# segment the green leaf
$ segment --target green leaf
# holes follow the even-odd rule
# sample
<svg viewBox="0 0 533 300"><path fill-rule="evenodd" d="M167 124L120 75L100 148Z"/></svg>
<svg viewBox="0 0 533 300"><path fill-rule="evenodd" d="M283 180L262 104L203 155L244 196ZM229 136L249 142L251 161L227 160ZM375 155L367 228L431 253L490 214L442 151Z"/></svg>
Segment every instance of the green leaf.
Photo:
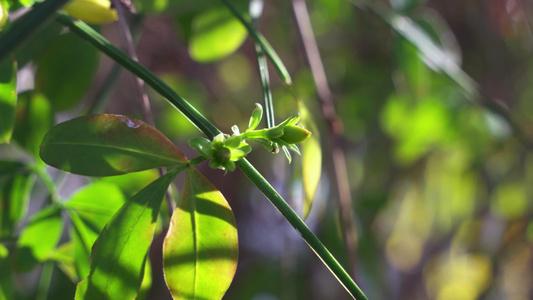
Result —
<svg viewBox="0 0 533 300"><path fill-rule="evenodd" d="M35 90L41 92L50 100L53 111L61 111L72 107L79 102L91 83L98 66L98 52L88 44L71 33L67 33L59 36L49 41L47 46L36 62L38 67L35 79Z"/></svg>
<svg viewBox="0 0 533 300"><path fill-rule="evenodd" d="M298 101L299 111L301 115L301 124L307 128L313 133L305 142L301 144L302 150L302 181L305 195L303 209L303 218L307 217L311 209L316 191L319 183L322 167L322 151L320 141L320 136L318 128L312 117L310 112L302 101Z"/></svg>
<svg viewBox="0 0 533 300"><path fill-rule="evenodd" d="M0 160L0 176L11 175L14 173L25 169L25 165L22 163L14 161L6 160Z"/></svg>
<svg viewBox="0 0 533 300"><path fill-rule="evenodd" d="M71 236L74 243L74 251L76 271L79 278L84 278L88 276L90 269L89 265L91 249L98 236L108 222L111 218L125 202L123 194L119 188L112 184L103 182L99 182L85 187L76 193L65 206L69 211L69 215L71 219L73 227L71 231Z"/></svg>
<svg viewBox="0 0 533 300"><path fill-rule="evenodd" d="M61 217L61 212L58 207L52 206L42 210L30 218L29 224L25 227L20 236L17 243L17 250L15 262L17 270L24 272L31 270L39 263L48 259L59 242L63 228L63 221Z"/></svg>
<svg viewBox="0 0 533 300"><path fill-rule="evenodd" d="M158 171L154 169L144 171L115 176L109 177L103 177L98 180L98 182L103 182L112 184L117 186L122 191L126 198L129 198L138 192L143 188L159 177Z"/></svg>
<svg viewBox="0 0 533 300"><path fill-rule="evenodd" d="M76 299L133 299L138 293L143 277L149 247L152 241L159 209L165 193L168 187L176 175L185 167L175 169L153 182L130 199L114 216L99 236L93 247L91 257L90 274L86 279L79 283L76 292Z"/></svg>
<svg viewBox="0 0 533 300"><path fill-rule="evenodd" d="M141 121L120 115L104 114L97 114L73 119L55 126L47 133L42 142L40 156L48 164L64 171L87 176L111 176L165 166L184 165L187 161L184 155L172 142L156 129Z"/></svg>
<svg viewBox="0 0 533 300"><path fill-rule="evenodd" d="M31 189L32 189L35 178L34 174L26 173L17 174L7 180L4 185L0 195L0 237L4 237L12 235L17 223L21 221L26 216L27 212Z"/></svg>
<svg viewBox="0 0 533 300"><path fill-rule="evenodd" d="M256 103L256 108L253 110L252 115L249 122L249 128L245 131L248 131L255 130L260 123L262 118L263 113L263 109L261 105L258 103Z"/></svg>
<svg viewBox="0 0 533 300"><path fill-rule="evenodd" d="M16 109L16 122L13 134L13 138L18 144L36 157L38 157L39 150L39 146L48 129L53 126L54 120L48 100L42 94L35 94L32 92L25 92L27 93L20 94L19 97Z"/></svg>
<svg viewBox="0 0 533 300"><path fill-rule="evenodd" d="M201 13L194 18L192 22L192 30L189 48L189 52L192 58L199 62L210 62L218 60L229 55L238 49L246 39L247 35L247 31L237 19L233 17L229 11L221 9L217 7Z"/></svg>
<svg viewBox="0 0 533 300"><path fill-rule="evenodd" d="M163 263L166 283L174 299L221 299L232 281L236 269L238 258L238 242L237 231L233 214L228 204L221 193L202 175L194 167L188 168L182 197L172 217L168 233L164 240L163 253Z"/></svg>
<svg viewBox="0 0 533 300"><path fill-rule="evenodd" d="M146 297L152 285L152 269L149 257L146 261L145 271L144 272L144 276L142 280L142 282L138 295L135 299L137 300L141 300L146 299Z"/></svg>
<svg viewBox="0 0 533 300"><path fill-rule="evenodd" d="M14 299L14 277L10 259L9 258L9 251L4 245L0 244L0 271L1 269L0 276L0 299L3 300Z"/></svg>
<svg viewBox="0 0 533 300"><path fill-rule="evenodd" d="M49 259L55 261L58 268L62 270L65 275L73 282L75 283L79 281L79 277L77 276L75 264L74 251L74 244L73 240L63 244L58 247L50 256Z"/></svg>
<svg viewBox="0 0 533 300"><path fill-rule="evenodd" d="M0 64L0 143L9 143L10 141L14 126L15 120L15 106L17 98L16 88L17 82L17 66L16 61L12 58Z"/></svg>
<svg viewBox="0 0 533 300"><path fill-rule="evenodd" d="M119 188L112 184L103 182L99 182L86 186L79 191L66 203L65 207L75 212L92 228L98 233L102 230L111 218L120 208L125 202L123 194Z"/></svg>

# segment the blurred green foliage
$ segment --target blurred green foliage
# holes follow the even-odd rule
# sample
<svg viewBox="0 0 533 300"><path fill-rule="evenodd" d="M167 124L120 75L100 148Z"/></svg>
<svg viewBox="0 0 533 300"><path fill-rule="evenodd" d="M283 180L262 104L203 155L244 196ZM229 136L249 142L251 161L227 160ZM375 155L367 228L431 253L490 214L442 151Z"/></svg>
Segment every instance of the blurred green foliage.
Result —
<svg viewBox="0 0 533 300"><path fill-rule="evenodd" d="M533 186L533 158L528 147L517 141L505 120L480 105L473 105L460 82L451 78L422 51L374 13L345 0L307 0L312 24L335 100L336 111L344 126L342 146L346 154L358 235L356 279L370 299L530 299L533 294ZM140 61L169 84L227 134L233 124L246 129L249 113L262 94L252 45L243 29L218 1L140 0L134 2L145 23L136 33ZM505 0L482 3L478 1L393 0L380 2L390 10L410 18L449 60L461 66L489 98L501 100L530 140L533 136L532 76L533 72L531 21L532 9L523 1ZM108 77L110 66L91 46L52 22L16 51L20 90L15 111L15 127L11 144L0 145L0 159L40 165L37 153L44 133L58 120L69 120L94 103ZM221 177L219 171L206 169L207 176L223 193L235 212L241 245L239 266L225 299L343 299L347 297L338 283L277 215L273 208L235 172ZM1 218L0 257L0 298L33 299L37 293L35 278L40 269L33 269L33 277L20 273L48 260L57 262L48 299L71 299L79 270L72 258L81 259L80 233L73 226L69 238L60 231L63 220L57 208L40 210L41 205L50 201L42 179L36 181L28 208L26 201L35 179L19 169L0 163ZM313 78L307 65L289 1L265 2L265 10L258 27L288 67L299 95L305 100L320 132L324 169L307 222L343 264L347 262L337 210L329 147L327 143L328 129L320 112ZM70 174L59 190L64 205L91 203L82 194L94 188L95 203L105 207L104 194L122 202L158 177L154 170L97 180L85 187ZM253 145L250 159L296 207L304 207L305 193L301 191L301 172L294 171L284 160ZM157 127L190 156L194 155L186 141L200 134L187 119L155 93L150 92ZM131 78L119 76L105 111L138 116ZM275 113L281 120L298 111L298 102L271 71ZM151 287L145 299L169 299L160 276L161 236L152 246ZM122 43L115 23L102 26L99 30L116 44ZM92 243L105 223L90 224L78 214ZM1 0L8 5L10 13L34 2ZM12 257L20 270L9 275L11 261ZM6 205L7 201L17 201L15 206ZM110 218L107 210L100 217ZM248 1L238 1L245 8Z"/></svg>

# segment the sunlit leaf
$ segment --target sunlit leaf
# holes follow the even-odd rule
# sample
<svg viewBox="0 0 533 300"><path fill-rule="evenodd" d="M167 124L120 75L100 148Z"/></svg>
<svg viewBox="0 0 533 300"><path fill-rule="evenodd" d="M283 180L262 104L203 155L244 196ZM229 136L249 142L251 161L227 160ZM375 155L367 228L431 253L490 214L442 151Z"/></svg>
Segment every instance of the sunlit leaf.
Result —
<svg viewBox="0 0 533 300"><path fill-rule="evenodd" d="M37 91L43 93L49 100L54 111L59 111L67 109L77 104L91 83L98 65L98 51L73 34L68 33L57 37L49 41L47 46L37 60L37 71L35 79L35 87Z"/></svg>
<svg viewBox="0 0 533 300"><path fill-rule="evenodd" d="M54 206L50 206L40 211L31 218L29 223L22 232L18 240L17 245L16 259L15 263L18 270L24 272L33 269L37 264L46 260L52 254L58 243L63 229L63 222L60 209Z"/></svg>
<svg viewBox="0 0 533 300"><path fill-rule="evenodd" d="M141 300L146 299L146 297L152 285L152 269L149 257L146 261L146 264L144 274L138 296L137 295L136 300Z"/></svg>
<svg viewBox="0 0 533 300"><path fill-rule="evenodd" d="M191 167L187 171L183 195L172 217L170 227L164 242L163 251L163 263L166 283L174 299L221 299L232 281L236 269L238 257L238 244L237 231L233 214L230 207L220 192L204 177L195 169Z"/></svg>
<svg viewBox="0 0 533 300"><path fill-rule="evenodd" d="M49 259L55 261L58 268L62 270L69 279L74 283L79 281L79 278L76 273L75 261L74 254L74 244L72 240L68 242L61 245L50 255Z"/></svg>
<svg viewBox="0 0 533 300"><path fill-rule="evenodd" d="M7 180L4 184L0 196L0 237L12 235L17 223L21 221L26 216L30 194L34 182L35 176L29 173L21 173L15 175Z"/></svg>
<svg viewBox="0 0 533 300"><path fill-rule="evenodd" d="M131 198L113 217L99 236L92 249L91 258L90 273L88 277L78 284L76 295L76 299L132 299L136 297L142 282L149 247L152 241L159 209L165 193L173 179L182 168L176 168L155 181Z"/></svg>
<svg viewBox="0 0 533 300"><path fill-rule="evenodd" d="M41 145L41 158L48 164L64 171L87 176L109 176L144 170L164 166L182 165L186 163L186 158L178 148L161 133L154 128L141 121L120 115L101 114L79 117L55 126L46 134Z"/></svg>
<svg viewBox="0 0 533 300"><path fill-rule="evenodd" d="M111 218L125 202L124 196L119 188L112 184L103 182L99 182L84 187L79 191L66 203L65 207L75 212L90 226L98 232L102 230Z"/></svg>
<svg viewBox="0 0 533 300"><path fill-rule="evenodd" d="M74 251L76 270L79 278L84 278L89 275L89 265L91 249L99 234L111 218L125 202L123 194L117 186L107 183L99 182L85 187L79 191L66 203L65 207L69 210L69 214L73 227L71 230L71 236L74 243Z"/></svg>
<svg viewBox="0 0 533 300"><path fill-rule="evenodd" d="M305 195L303 209L303 218L307 217L311 209L316 191L319 183L322 167L322 151L320 143L320 136L318 128L313 119L311 114L303 102L304 101L299 101L299 112L301 115L301 124L313 134L301 144L302 160L302 181Z"/></svg>
<svg viewBox="0 0 533 300"><path fill-rule="evenodd" d="M109 177L101 177L98 181L112 184L117 186L123 193L127 198L131 197L139 191L150 183L155 180L159 177L157 170L153 169L143 171Z"/></svg>
<svg viewBox="0 0 533 300"><path fill-rule="evenodd" d="M201 62L211 62L222 58L236 51L244 41L247 35L247 31L238 20L234 18L230 12L224 9L218 8L213 9L203 12L195 17L192 22L192 30L189 48L189 53L194 60Z"/></svg>
<svg viewBox="0 0 533 300"><path fill-rule="evenodd" d="M15 59L10 59L0 64L0 143L9 143L13 131L15 120L15 107L17 96L16 88L17 82L17 67Z"/></svg>
<svg viewBox="0 0 533 300"><path fill-rule="evenodd" d="M10 259L9 258L9 251L4 245L0 244L0 271L1 269L0 276L0 299L4 300L14 299L14 278Z"/></svg>
<svg viewBox="0 0 533 300"><path fill-rule="evenodd" d="M47 130L53 126L54 120L48 100L42 95L31 92L27 92L20 95L16 107L16 122L13 134L13 139L21 146L35 156L38 157L40 143Z"/></svg>

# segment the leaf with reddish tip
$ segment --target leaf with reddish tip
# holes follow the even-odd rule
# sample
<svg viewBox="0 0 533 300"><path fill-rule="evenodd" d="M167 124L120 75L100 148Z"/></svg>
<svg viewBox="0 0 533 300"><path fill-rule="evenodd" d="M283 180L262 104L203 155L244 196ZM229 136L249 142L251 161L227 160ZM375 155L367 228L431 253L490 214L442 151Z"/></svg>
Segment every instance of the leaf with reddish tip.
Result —
<svg viewBox="0 0 533 300"><path fill-rule="evenodd" d="M221 299L228 288L234 276L238 259L238 241L236 225L232 211L222 194L203 176L191 166L187 171L183 195L172 217L170 227L164 241L163 252L163 260L165 280L174 299Z"/></svg>
<svg viewBox="0 0 533 300"><path fill-rule="evenodd" d="M156 129L141 121L120 115L106 114L95 114L76 118L57 125L50 129L44 138L41 145L40 156L47 164L67 172L89 176L111 176L165 166L185 165L188 161L183 154L172 142Z"/></svg>
<svg viewBox="0 0 533 300"><path fill-rule="evenodd" d="M111 219L94 244L92 249L89 276L78 284L75 298L87 300L92 299L98 300L103 299L134 299L139 291L143 277L149 248L153 238L157 218L164 195L169 185L178 173L186 167L181 167L170 171L164 176L158 179L143 189L126 202Z"/></svg>

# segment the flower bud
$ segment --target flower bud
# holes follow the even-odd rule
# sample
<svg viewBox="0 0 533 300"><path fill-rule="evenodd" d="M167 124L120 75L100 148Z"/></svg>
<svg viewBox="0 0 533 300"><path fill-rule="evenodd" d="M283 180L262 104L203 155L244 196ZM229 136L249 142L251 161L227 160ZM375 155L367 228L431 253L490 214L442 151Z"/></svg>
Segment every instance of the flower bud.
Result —
<svg viewBox="0 0 533 300"><path fill-rule="evenodd" d="M283 128L283 134L279 139L288 144L293 144L300 143L306 140L311 134L311 132L300 126L290 125L288 125Z"/></svg>

